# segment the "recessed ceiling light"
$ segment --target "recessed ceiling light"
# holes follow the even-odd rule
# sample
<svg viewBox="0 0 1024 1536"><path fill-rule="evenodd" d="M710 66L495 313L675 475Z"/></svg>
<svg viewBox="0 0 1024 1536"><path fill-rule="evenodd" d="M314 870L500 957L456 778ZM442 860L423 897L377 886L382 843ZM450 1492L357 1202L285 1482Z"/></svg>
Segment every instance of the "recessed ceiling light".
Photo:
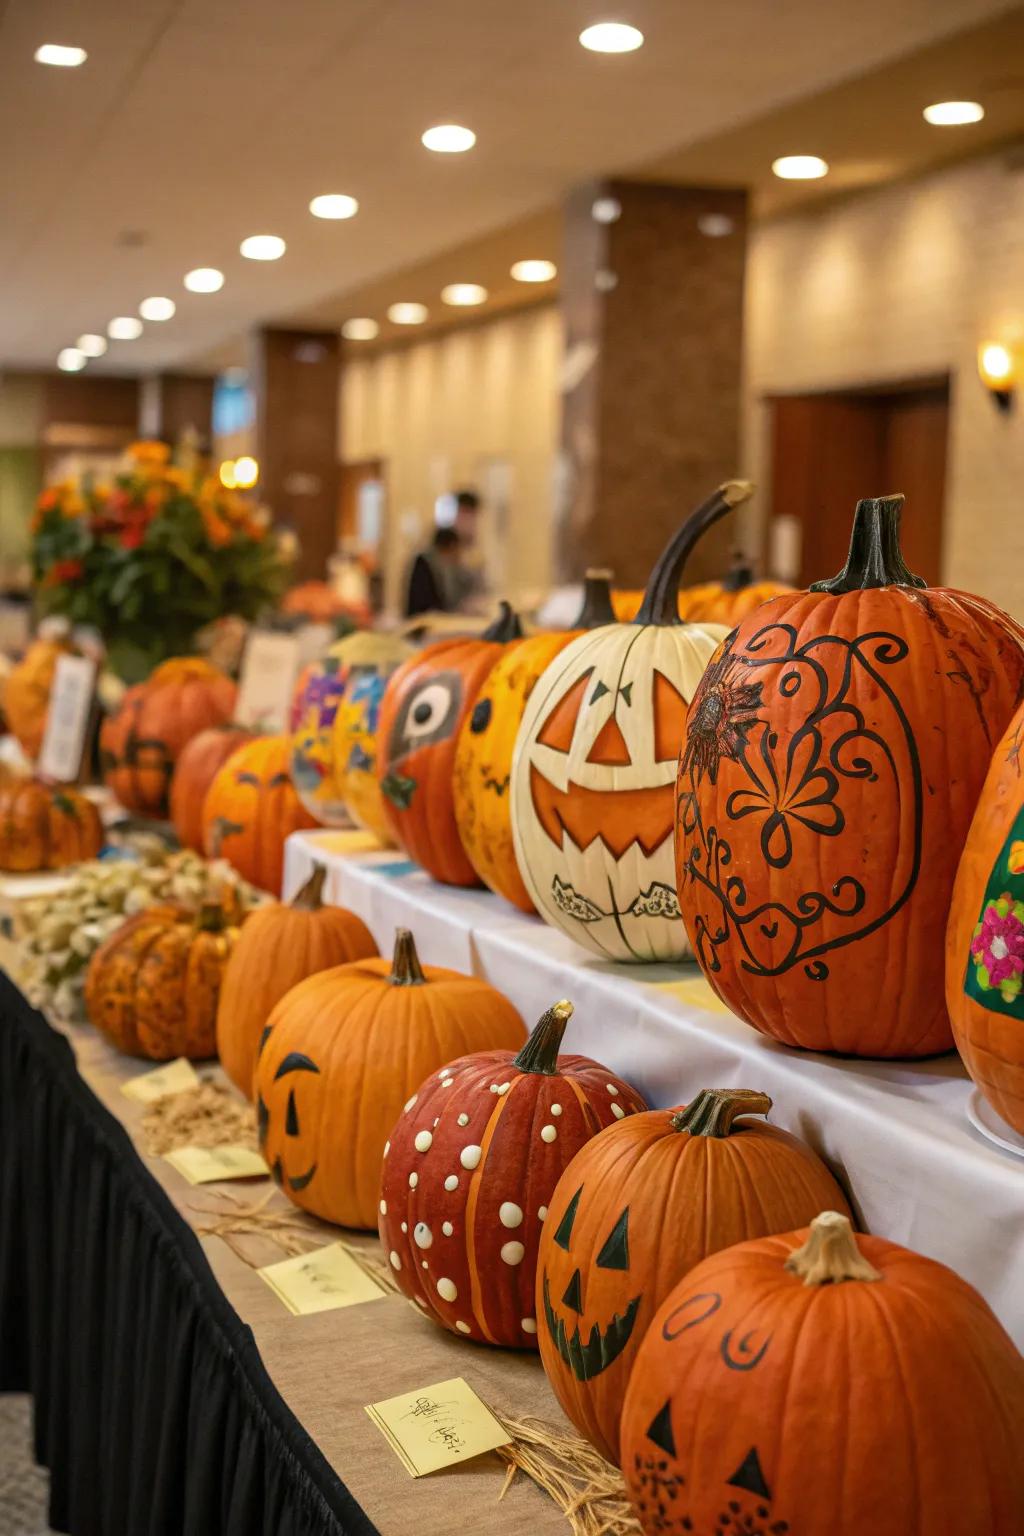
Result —
<svg viewBox="0 0 1024 1536"><path fill-rule="evenodd" d="M804 180L819 179L825 176L829 169L828 163L822 158L812 155L791 155L778 158L772 162L772 172L781 179L792 180Z"/></svg>
<svg viewBox="0 0 1024 1536"><path fill-rule="evenodd" d="M107 329L108 336L116 340L131 340L136 339L142 334L143 328L142 321L135 317L122 316L116 317L109 322Z"/></svg>
<svg viewBox="0 0 1024 1536"><path fill-rule="evenodd" d="M388 319L396 324L405 325L416 325L424 322L428 316L428 310L425 305L415 302L398 302L390 306L387 312Z"/></svg>
<svg viewBox="0 0 1024 1536"><path fill-rule="evenodd" d="M944 101L927 106L923 111L924 118L932 125L941 126L963 125L978 122L985 116L982 104L972 101Z"/></svg>
<svg viewBox="0 0 1024 1536"><path fill-rule="evenodd" d="M585 49L596 52L614 54L631 52L640 48L644 42L644 35L639 29L629 24L614 22L604 22L588 26L579 36L579 41Z"/></svg>
<svg viewBox="0 0 1024 1536"><path fill-rule="evenodd" d="M57 366L61 371L74 372L79 371L86 366L87 358L85 353L77 348L69 347L61 350L57 358Z"/></svg>
<svg viewBox="0 0 1024 1536"><path fill-rule="evenodd" d="M75 348L88 358L96 358L102 356L107 350L107 341L102 335L88 333L79 337Z"/></svg>
<svg viewBox="0 0 1024 1536"><path fill-rule="evenodd" d="M273 261L282 257L286 249L286 242L279 236L268 234L250 236L242 241L239 248L242 256L252 260L265 261Z"/></svg>
<svg viewBox="0 0 1024 1536"><path fill-rule="evenodd" d="M443 288L441 296L443 302L452 306L474 306L484 303L488 297L488 290L481 285L473 283L452 283Z"/></svg>
<svg viewBox="0 0 1024 1536"><path fill-rule="evenodd" d="M87 51L79 47L47 43L37 48L34 55L36 61L46 65L68 68L78 67L87 60Z"/></svg>
<svg viewBox="0 0 1024 1536"><path fill-rule="evenodd" d="M139 312L144 321L161 322L169 320L174 316L176 309L174 301L167 297L155 296L144 299L140 304Z"/></svg>
<svg viewBox="0 0 1024 1536"><path fill-rule="evenodd" d="M379 334L379 324L371 318L357 317L348 320L342 325L341 332L343 339L361 341L374 339Z"/></svg>
<svg viewBox="0 0 1024 1536"><path fill-rule="evenodd" d="M511 276L517 281L527 283L541 283L549 281L556 276L558 270L554 262L542 259L527 259L515 262L510 270Z"/></svg>
<svg viewBox="0 0 1024 1536"><path fill-rule="evenodd" d="M216 268L202 267L189 271L184 278L184 287L190 291L197 293L213 293L218 291L224 286L224 274Z"/></svg>
<svg viewBox="0 0 1024 1536"><path fill-rule="evenodd" d="M310 212L318 218L328 220L344 220L353 217L358 211L359 204L356 198L342 194L322 194L313 198L309 205Z"/></svg>
<svg viewBox="0 0 1024 1536"><path fill-rule="evenodd" d="M610 224L615 222L620 218L622 211L621 203L618 199L610 196L598 197L593 203L591 211L593 219L597 222L603 224Z"/></svg>
<svg viewBox="0 0 1024 1536"><path fill-rule="evenodd" d="M476 144L476 135L470 128L454 124L445 124L431 127L422 134L421 141L426 148L439 153L461 153L469 150Z"/></svg>
<svg viewBox="0 0 1024 1536"><path fill-rule="evenodd" d="M697 222L700 233L709 238L722 238L732 233L735 227L734 220L729 216L721 213L710 212L700 215Z"/></svg>

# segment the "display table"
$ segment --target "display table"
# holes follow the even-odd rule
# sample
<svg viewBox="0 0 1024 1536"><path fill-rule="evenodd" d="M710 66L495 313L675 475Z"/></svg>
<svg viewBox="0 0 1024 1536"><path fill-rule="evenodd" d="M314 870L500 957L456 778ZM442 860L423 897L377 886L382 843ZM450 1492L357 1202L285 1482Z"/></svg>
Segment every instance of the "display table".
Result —
<svg viewBox="0 0 1024 1536"><path fill-rule="evenodd" d="M703 1087L747 1087L767 1092L774 1102L771 1120L803 1137L824 1157L845 1187L864 1228L947 1263L982 1292L1019 1346L1024 1347L1024 1162L988 1142L969 1124L966 1109L972 1086L956 1054L915 1063L864 1061L794 1051L761 1036L723 1006L694 966L619 966L598 960L535 917L525 916L491 893L439 886L395 850L381 850L361 832L299 832L288 839L284 895L295 893L317 861L327 865L326 899L350 907L367 922L382 952L389 950L396 925L413 929L421 960L479 974L511 998L529 1025L557 998L568 997L576 1006L567 1048L595 1057L638 1087L655 1107L686 1102Z"/></svg>

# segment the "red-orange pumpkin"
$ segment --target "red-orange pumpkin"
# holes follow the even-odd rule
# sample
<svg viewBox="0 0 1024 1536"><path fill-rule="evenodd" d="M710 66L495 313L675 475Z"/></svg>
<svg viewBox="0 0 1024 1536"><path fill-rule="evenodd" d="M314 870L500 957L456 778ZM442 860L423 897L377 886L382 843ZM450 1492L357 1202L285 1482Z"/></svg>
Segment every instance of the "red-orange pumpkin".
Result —
<svg viewBox="0 0 1024 1536"><path fill-rule="evenodd" d="M203 807L203 844L207 857L224 857L247 880L258 888L279 895L281 890L285 840L294 831L318 826L302 805L294 789L289 772L290 746L287 736L263 736L255 738L235 752L218 771L206 795Z"/></svg>
<svg viewBox="0 0 1024 1536"><path fill-rule="evenodd" d="M242 746L253 739L253 733L236 724L225 724L202 730L186 744L175 763L170 792L170 815L181 844L199 853L203 853L202 812L206 794L219 769Z"/></svg>

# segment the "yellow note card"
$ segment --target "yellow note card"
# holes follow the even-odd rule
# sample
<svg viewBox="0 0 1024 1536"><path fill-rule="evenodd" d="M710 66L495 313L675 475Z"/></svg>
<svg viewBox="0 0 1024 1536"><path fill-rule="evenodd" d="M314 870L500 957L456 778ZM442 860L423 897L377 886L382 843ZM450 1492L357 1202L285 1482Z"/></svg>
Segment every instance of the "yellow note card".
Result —
<svg viewBox="0 0 1024 1536"><path fill-rule="evenodd" d="M319 1249L278 1262L256 1271L293 1315L301 1315L349 1306L383 1297L385 1292L361 1267L344 1244L339 1241Z"/></svg>
<svg viewBox="0 0 1024 1536"><path fill-rule="evenodd" d="M229 1145L211 1149L189 1146L169 1152L165 1158L190 1184L195 1185L225 1180L269 1176L269 1168L260 1154L245 1146Z"/></svg>
<svg viewBox="0 0 1024 1536"><path fill-rule="evenodd" d="M463 1378L453 1379L367 1406L366 1412L384 1435L410 1474L417 1477L457 1464L509 1443L511 1436Z"/></svg>
<svg viewBox="0 0 1024 1536"><path fill-rule="evenodd" d="M378 838L371 832L365 829L348 828L346 829L334 829L311 840L317 850L347 856L362 853L379 851L383 846Z"/></svg>
<svg viewBox="0 0 1024 1536"><path fill-rule="evenodd" d="M683 1003L710 1012L729 1016L732 1012L721 1000L702 976L688 979L666 982L646 983L656 990L673 996Z"/></svg>
<svg viewBox="0 0 1024 1536"><path fill-rule="evenodd" d="M154 1070L132 1078L121 1084L120 1092L130 1099L145 1103L151 1103L163 1097L191 1090L199 1086L200 1080L191 1062L185 1058L178 1058Z"/></svg>

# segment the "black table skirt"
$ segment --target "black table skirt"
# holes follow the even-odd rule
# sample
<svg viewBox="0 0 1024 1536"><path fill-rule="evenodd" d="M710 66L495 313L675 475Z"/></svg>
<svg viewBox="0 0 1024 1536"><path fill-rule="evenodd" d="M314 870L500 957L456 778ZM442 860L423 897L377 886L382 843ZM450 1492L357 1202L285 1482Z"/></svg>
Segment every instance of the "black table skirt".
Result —
<svg viewBox="0 0 1024 1536"><path fill-rule="evenodd" d="M35 1402L35 1455L51 1471L51 1525L74 1536L352 1536L374 1536L374 1527L283 1403L262 1366L250 1329L242 1324L214 1278L196 1237L146 1170L127 1135L81 1080L69 1045L0 972L0 1390L30 1392ZM344 1369L344 1361L324 1361L323 1370Z"/></svg>

